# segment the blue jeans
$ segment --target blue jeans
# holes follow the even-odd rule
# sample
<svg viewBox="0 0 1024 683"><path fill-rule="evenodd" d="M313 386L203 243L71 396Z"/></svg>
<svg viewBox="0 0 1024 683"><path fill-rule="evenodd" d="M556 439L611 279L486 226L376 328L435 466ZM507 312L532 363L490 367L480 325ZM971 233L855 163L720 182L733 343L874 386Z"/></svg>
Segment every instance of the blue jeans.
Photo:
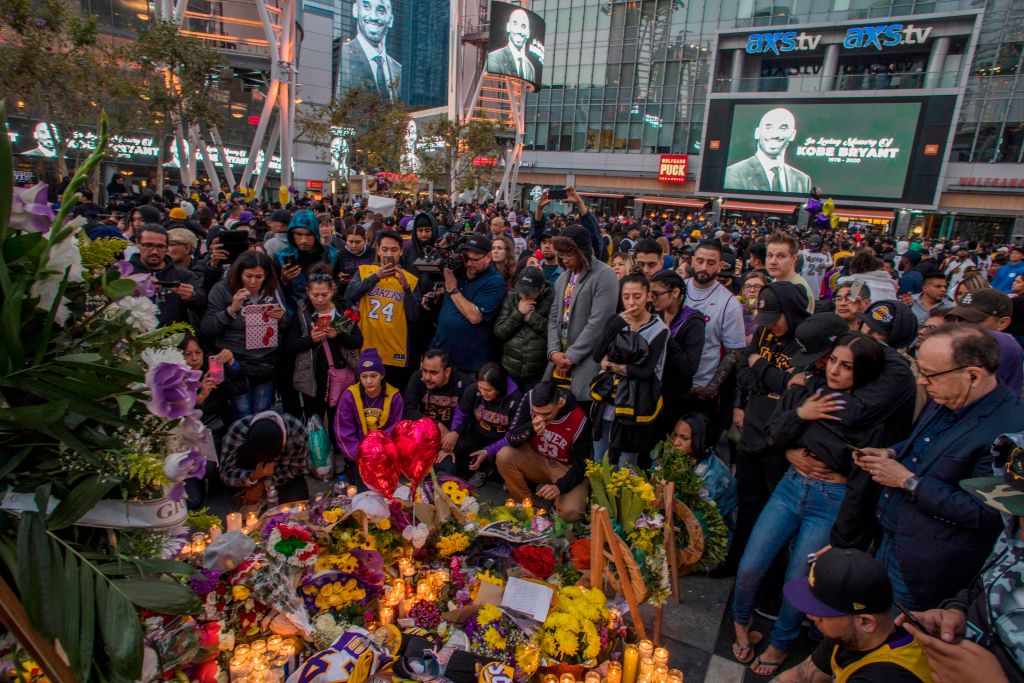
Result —
<svg viewBox="0 0 1024 683"><path fill-rule="evenodd" d="M608 420L602 419L600 425L600 434L594 434L599 438L593 441L594 457L594 461L600 463L603 459L605 452L608 452L609 462L612 465L617 465L621 467L634 466L637 464L639 453L610 449L610 442L612 426L612 421Z"/></svg>
<svg viewBox="0 0 1024 683"><path fill-rule="evenodd" d="M785 576L786 581L808 573L807 556L828 544L830 532L845 494L845 484L824 482L807 479L790 467L772 494L766 506L758 518L739 564L732 606L734 621L742 625L749 624L759 585L777 555L792 543L790 557ZM798 637L803 615L785 600L771 635L771 645L782 651L789 651L791 643Z"/></svg>
<svg viewBox="0 0 1024 683"><path fill-rule="evenodd" d="M894 602L909 610L922 610L923 606L914 598L904 578L896 556L893 537L889 532L885 532L881 543L876 554L876 560L886 569L891 583ZM894 614L898 613L895 606Z"/></svg>
<svg viewBox="0 0 1024 683"><path fill-rule="evenodd" d="M247 392L231 397L231 403L234 414L235 420L260 412L269 410L273 402L274 388L273 380L258 384L251 383Z"/></svg>

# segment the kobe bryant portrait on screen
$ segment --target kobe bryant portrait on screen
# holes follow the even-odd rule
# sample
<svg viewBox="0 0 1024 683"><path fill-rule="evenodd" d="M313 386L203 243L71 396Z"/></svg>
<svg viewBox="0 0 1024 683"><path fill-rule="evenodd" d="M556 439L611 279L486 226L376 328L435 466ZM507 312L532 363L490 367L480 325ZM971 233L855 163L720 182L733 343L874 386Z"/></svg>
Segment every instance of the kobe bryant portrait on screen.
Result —
<svg viewBox="0 0 1024 683"><path fill-rule="evenodd" d="M396 99L396 90L401 78L402 65L387 54L387 38L394 24L394 16L391 0L353 0L352 15L356 25L356 36L342 45L338 93L357 87L376 92L386 100Z"/></svg>
<svg viewBox="0 0 1024 683"><path fill-rule="evenodd" d="M507 44L503 48L489 52L486 67L487 71L493 74L498 74L521 78L529 82L535 82L535 68L527 54L527 49L531 34L529 14L524 9L516 9L510 13L506 24Z"/></svg>
<svg viewBox="0 0 1024 683"><path fill-rule="evenodd" d="M754 155L728 166L723 185L723 189L779 192L789 194L809 193L813 184L809 175L786 163L785 152L789 145L796 137L796 119L789 110L780 107L771 109L761 117L753 136L756 143L756 150Z"/></svg>

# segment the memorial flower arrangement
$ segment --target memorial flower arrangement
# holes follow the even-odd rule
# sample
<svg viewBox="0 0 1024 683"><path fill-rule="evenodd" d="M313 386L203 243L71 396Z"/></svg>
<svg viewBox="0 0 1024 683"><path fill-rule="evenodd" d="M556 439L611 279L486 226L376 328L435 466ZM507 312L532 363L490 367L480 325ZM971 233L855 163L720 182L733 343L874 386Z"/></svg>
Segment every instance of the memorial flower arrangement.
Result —
<svg viewBox="0 0 1024 683"><path fill-rule="evenodd" d="M317 545L309 531L296 524L279 524L273 528L266 544L266 551L268 555L286 564L297 567L309 567L317 562Z"/></svg>
<svg viewBox="0 0 1024 683"><path fill-rule="evenodd" d="M557 603L549 613L539 632L541 655L549 661L573 664L595 665L601 652L609 647L609 612L606 606L606 596L598 589L586 589L575 586L561 588L557 594Z"/></svg>
<svg viewBox="0 0 1024 683"><path fill-rule="evenodd" d="M0 472L0 544L8 550L2 554L33 628L51 643L59 640L69 668L79 681L115 678L134 681L141 675L144 633L139 608L170 614L193 614L200 609L199 597L181 580L193 572L188 565L170 560L181 545L184 505L166 496L180 494L179 483L202 469L188 443L203 427L193 414L197 374L188 369L176 348L182 328L156 329L155 306L137 290L143 284L117 270L112 245L90 243L79 221L67 221L79 187L100 161L109 136L103 119L95 149L70 180L57 212L46 203L46 186L14 190L9 136L0 135L0 246L4 259L0 298L4 323L0 330L0 429L5 457ZM89 524L106 527L105 532L89 531Z"/></svg>

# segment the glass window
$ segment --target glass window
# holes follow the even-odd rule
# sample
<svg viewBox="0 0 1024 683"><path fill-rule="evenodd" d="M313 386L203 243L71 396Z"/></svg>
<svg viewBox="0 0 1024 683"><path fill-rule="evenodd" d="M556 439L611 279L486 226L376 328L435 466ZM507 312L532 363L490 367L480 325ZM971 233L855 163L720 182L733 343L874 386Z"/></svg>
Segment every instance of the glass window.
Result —
<svg viewBox="0 0 1024 683"><path fill-rule="evenodd" d="M971 161L982 163L986 163L998 161L998 154L1000 143L1000 138L1003 124L1000 122L987 122L980 125L973 155Z"/></svg>
<svg viewBox="0 0 1024 683"><path fill-rule="evenodd" d="M999 156L999 161L1006 163L1018 163L1021 157L1022 149L1024 149L1024 122L1007 122L1003 131L1002 144Z"/></svg>
<svg viewBox="0 0 1024 683"><path fill-rule="evenodd" d="M962 123L958 125L954 136L951 153L950 161L966 162L970 160L974 138L978 127L976 123Z"/></svg>

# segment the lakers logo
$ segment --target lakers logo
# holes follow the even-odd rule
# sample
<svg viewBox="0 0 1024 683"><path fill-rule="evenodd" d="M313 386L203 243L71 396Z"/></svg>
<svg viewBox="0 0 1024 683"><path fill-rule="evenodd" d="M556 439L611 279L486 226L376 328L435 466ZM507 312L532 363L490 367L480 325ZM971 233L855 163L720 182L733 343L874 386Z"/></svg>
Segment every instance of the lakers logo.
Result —
<svg viewBox="0 0 1024 683"><path fill-rule="evenodd" d="M873 319L880 322L889 323L893 321L893 315L890 309L886 304L875 308L871 314Z"/></svg>

